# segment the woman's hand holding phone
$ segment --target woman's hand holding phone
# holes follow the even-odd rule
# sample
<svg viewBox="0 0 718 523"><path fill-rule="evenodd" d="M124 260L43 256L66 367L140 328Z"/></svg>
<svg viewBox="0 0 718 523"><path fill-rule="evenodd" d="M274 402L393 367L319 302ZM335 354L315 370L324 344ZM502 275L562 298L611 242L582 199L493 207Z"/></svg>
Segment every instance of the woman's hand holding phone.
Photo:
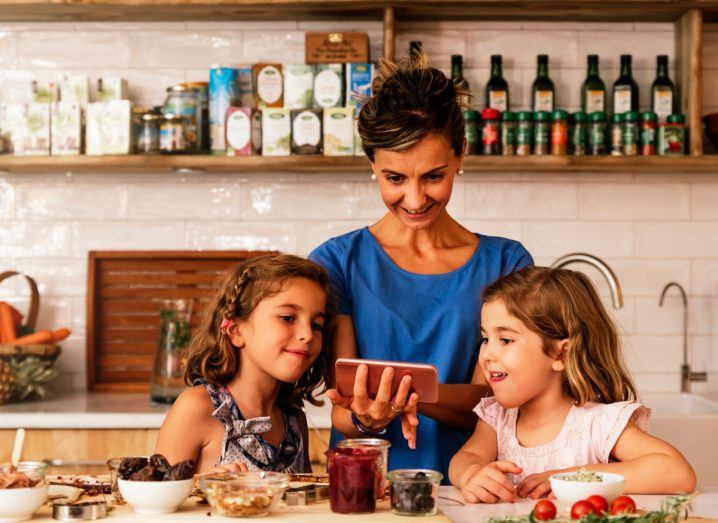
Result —
<svg viewBox="0 0 718 523"><path fill-rule="evenodd" d="M336 389L330 389L325 393L332 403L352 411L363 427L371 431L382 431L396 416L401 416L402 432L411 449L416 449L416 430L418 425L417 408L419 397L417 393L410 393L412 381L411 376L403 376L397 391L392 398L391 394L392 382L395 371L392 367L387 367L383 370L377 393L373 400L369 397L368 388L368 366L363 364L358 366L353 386L353 397L347 397L340 395Z"/></svg>

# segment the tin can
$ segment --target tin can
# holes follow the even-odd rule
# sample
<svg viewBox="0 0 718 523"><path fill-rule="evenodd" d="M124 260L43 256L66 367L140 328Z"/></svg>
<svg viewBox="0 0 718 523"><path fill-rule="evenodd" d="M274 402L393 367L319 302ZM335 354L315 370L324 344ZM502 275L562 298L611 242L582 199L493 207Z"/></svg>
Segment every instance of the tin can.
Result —
<svg viewBox="0 0 718 523"><path fill-rule="evenodd" d="M658 153L663 156L684 155L686 147L686 130L685 119L682 114L672 114L667 117L667 122L659 124L658 145Z"/></svg>
<svg viewBox="0 0 718 523"><path fill-rule="evenodd" d="M198 140L197 113L198 111L197 98L194 90L183 85L176 85L168 88L166 98L163 109L163 113L183 117L184 136L185 152L190 153L198 151Z"/></svg>
<svg viewBox="0 0 718 523"><path fill-rule="evenodd" d="M181 154L185 152L186 148L185 141L184 122L181 116L168 113L163 115L162 121L160 125L160 152L163 154Z"/></svg>
<svg viewBox="0 0 718 523"><path fill-rule="evenodd" d="M222 155L226 154L225 127L226 113L231 104L239 95L238 77L239 75L238 69L231 67L214 66L210 69L209 86L209 116L210 138L210 146L212 154Z"/></svg>

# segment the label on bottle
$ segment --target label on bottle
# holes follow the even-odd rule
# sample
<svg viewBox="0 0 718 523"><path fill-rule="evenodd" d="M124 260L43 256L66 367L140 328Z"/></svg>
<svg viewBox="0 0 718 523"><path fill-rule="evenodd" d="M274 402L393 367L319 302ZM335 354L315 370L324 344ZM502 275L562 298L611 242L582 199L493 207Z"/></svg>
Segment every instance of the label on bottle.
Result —
<svg viewBox="0 0 718 523"><path fill-rule="evenodd" d="M595 112L605 112L605 91L601 90L588 90L586 94L586 112L590 114L590 113Z"/></svg>
<svg viewBox="0 0 718 523"><path fill-rule="evenodd" d="M535 104L534 111L545 111L552 112L554 108L553 105L553 92L549 90L539 90L535 92Z"/></svg>
<svg viewBox="0 0 718 523"><path fill-rule="evenodd" d="M670 90L655 90L654 93L653 110L657 115L660 121L665 121L666 117L672 113L673 105L673 92Z"/></svg>
<svg viewBox="0 0 718 523"><path fill-rule="evenodd" d="M507 111L508 100L507 91L497 91L489 91L489 107L497 110L502 112Z"/></svg>
<svg viewBox="0 0 718 523"><path fill-rule="evenodd" d="M614 97L613 110L614 114L621 114L627 112L631 110L632 95L630 86L619 86L614 89Z"/></svg>

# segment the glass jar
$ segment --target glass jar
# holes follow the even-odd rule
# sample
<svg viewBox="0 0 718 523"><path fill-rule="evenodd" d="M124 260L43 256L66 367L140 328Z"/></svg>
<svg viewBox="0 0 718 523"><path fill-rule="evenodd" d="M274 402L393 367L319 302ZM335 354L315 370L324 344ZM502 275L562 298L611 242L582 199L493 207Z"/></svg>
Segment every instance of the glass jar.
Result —
<svg viewBox="0 0 718 523"><path fill-rule="evenodd" d="M613 114L611 120L612 124L611 129L611 155L616 156L621 156L623 153L623 121L624 117L622 113L618 114Z"/></svg>
<svg viewBox="0 0 718 523"><path fill-rule="evenodd" d="M658 151L659 155L667 156L678 155L684 155L686 148L686 130L685 119L682 114L672 114L667 117L667 121L659 125L658 144Z"/></svg>
<svg viewBox="0 0 718 523"><path fill-rule="evenodd" d="M134 135L134 146L135 154L157 154L160 150L160 116L150 112L144 112L139 114L135 115Z"/></svg>
<svg viewBox="0 0 718 523"><path fill-rule="evenodd" d="M589 115L589 155L605 155L607 151L606 146L606 113L601 111L593 112Z"/></svg>
<svg viewBox="0 0 718 523"><path fill-rule="evenodd" d="M521 111L517 113L516 153L519 156L527 156L531 154L532 136L533 132L532 113L527 111Z"/></svg>
<svg viewBox="0 0 718 523"><path fill-rule="evenodd" d="M566 155L568 151L568 113L563 110L555 110L552 114L551 139L551 155Z"/></svg>
<svg viewBox="0 0 718 523"><path fill-rule="evenodd" d="M534 113L534 155L548 155L550 152L550 141L551 113L544 111L538 111Z"/></svg>
<svg viewBox="0 0 718 523"><path fill-rule="evenodd" d="M160 125L160 152L163 154L182 154L186 151L186 147L184 135L184 119L180 116L168 113L163 115Z"/></svg>
<svg viewBox="0 0 718 523"><path fill-rule="evenodd" d="M390 486L390 495L392 512L399 515L408 516L431 516L437 514L437 505L439 485L443 477L441 473L426 469L403 469L390 472L387 476Z"/></svg>
<svg viewBox="0 0 718 523"><path fill-rule="evenodd" d="M496 155L500 154L500 147L499 143L500 135L499 123L500 113L498 110L490 108L485 108L482 112L483 127L482 130L482 137L483 155Z"/></svg>
<svg viewBox="0 0 718 523"><path fill-rule="evenodd" d="M168 88L163 110L164 114L170 114L182 117L184 124L183 130L185 146L184 145L185 152L196 152L198 148L197 116L198 106L197 96L194 90L184 85L176 85Z"/></svg>
<svg viewBox="0 0 718 523"><path fill-rule="evenodd" d="M516 117L514 113L506 111L501 114L501 154L507 156L514 155L516 152Z"/></svg>
<svg viewBox="0 0 718 523"><path fill-rule="evenodd" d="M372 449L380 452L379 474L377 481L376 495L377 499L384 499L386 491L386 475L388 471L388 452L391 445L389 441L378 438L355 438L338 441L337 448L353 448Z"/></svg>
<svg viewBox="0 0 718 523"><path fill-rule="evenodd" d="M378 450L358 448L336 448L326 451L330 488L330 507L333 512L347 514L371 513L375 511L377 478L380 473L380 466L379 462L381 454Z"/></svg>
<svg viewBox="0 0 718 523"><path fill-rule="evenodd" d="M467 148L466 155L476 155L480 154L479 131L479 115L477 111L471 110L464 110L463 114L465 122L465 136L467 143Z"/></svg>
<svg viewBox="0 0 718 523"><path fill-rule="evenodd" d="M179 85L181 85L192 90L196 100L197 151L201 153L210 153L209 121L209 96L208 94L209 82L187 82Z"/></svg>
<svg viewBox="0 0 718 523"><path fill-rule="evenodd" d="M586 154L587 146L587 117L586 113L580 111L572 114L572 123L570 131L571 139L571 153L576 156L582 156Z"/></svg>
<svg viewBox="0 0 718 523"><path fill-rule="evenodd" d="M656 153L657 127L657 114L652 111L641 112L640 150L640 154L648 156L655 155Z"/></svg>
<svg viewBox="0 0 718 523"><path fill-rule="evenodd" d="M151 382L151 401L158 403L172 403L185 388L184 377L184 369L182 363L184 352L190 340L190 323L193 301L184 299L162 300L160 307L160 334L154 360Z"/></svg>
<svg viewBox="0 0 718 523"><path fill-rule="evenodd" d="M627 156L634 156L638 154L638 113L634 111L630 111L623 114L623 134L622 138L623 148L623 154Z"/></svg>

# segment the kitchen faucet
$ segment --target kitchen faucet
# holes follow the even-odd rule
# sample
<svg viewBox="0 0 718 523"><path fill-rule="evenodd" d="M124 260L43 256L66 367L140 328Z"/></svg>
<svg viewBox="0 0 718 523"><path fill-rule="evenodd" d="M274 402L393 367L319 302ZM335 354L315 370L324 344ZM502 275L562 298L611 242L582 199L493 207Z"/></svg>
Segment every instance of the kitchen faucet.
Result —
<svg viewBox="0 0 718 523"><path fill-rule="evenodd" d="M693 372L688 363L688 336L687 332L688 314L688 302L686 293L683 287L678 282L670 282L664 286L660 297L659 306L663 306L667 291L672 287L677 288L681 294L684 312L683 323L683 361L681 367L681 392L690 392L690 383L694 381L699 382L707 381L707 372Z"/></svg>
<svg viewBox="0 0 718 523"><path fill-rule="evenodd" d="M612 302L615 309L619 309L623 307L623 301L621 289L619 282L615 274L609 266L601 259L592 255L584 253L573 253L564 256L556 260L551 266L551 268L562 268L572 263L585 263L594 267L600 271L607 281L611 290Z"/></svg>

